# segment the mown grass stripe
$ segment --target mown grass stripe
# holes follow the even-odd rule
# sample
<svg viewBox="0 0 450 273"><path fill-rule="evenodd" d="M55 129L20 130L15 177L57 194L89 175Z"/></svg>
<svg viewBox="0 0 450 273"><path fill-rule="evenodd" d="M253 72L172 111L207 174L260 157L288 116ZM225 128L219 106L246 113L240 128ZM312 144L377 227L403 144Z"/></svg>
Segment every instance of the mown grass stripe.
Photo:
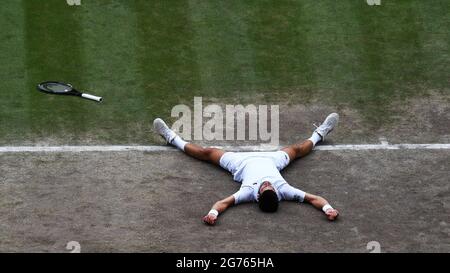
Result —
<svg viewBox="0 0 450 273"><path fill-rule="evenodd" d="M250 98L255 96L254 92L259 83L259 79L255 72L256 66L254 58L254 45L249 32L249 21L254 15L254 9L250 7L243 1L203 1L189 0L189 22L194 34L192 45L193 50L195 53L202 93L209 97L222 97L226 94L233 94L234 99L238 100L242 97Z"/></svg>
<svg viewBox="0 0 450 273"><path fill-rule="evenodd" d="M91 90L104 97L104 102L91 109L89 115L93 117L88 123L89 129L85 138L94 139L98 142L114 143L127 142L137 142L145 137L142 127L147 124L145 118L148 111L147 107L150 103L146 98L146 90L141 89L140 82L137 51L138 45L137 33L140 26L138 25L134 8L134 1L91 1L83 3L83 11L80 22L82 27L83 57L86 69L82 72L85 80L84 85Z"/></svg>
<svg viewBox="0 0 450 273"><path fill-rule="evenodd" d="M65 1L55 0L45 1L22 1L23 8L25 15L25 41L27 78L25 94L27 94L29 103L26 107L30 121L29 136L35 139L52 138L63 138L72 143L77 141L77 136L85 130L86 111L85 107L86 103L76 98L41 94L36 91L36 86L39 82L53 80L68 82L79 88L83 86L83 69L82 46L80 19L82 8L68 5Z"/></svg>

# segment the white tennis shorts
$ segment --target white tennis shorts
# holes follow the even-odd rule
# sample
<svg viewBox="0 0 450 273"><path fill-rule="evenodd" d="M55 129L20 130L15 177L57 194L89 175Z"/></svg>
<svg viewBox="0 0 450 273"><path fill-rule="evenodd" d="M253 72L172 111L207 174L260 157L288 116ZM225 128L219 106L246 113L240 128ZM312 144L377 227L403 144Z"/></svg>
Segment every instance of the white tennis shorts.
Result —
<svg viewBox="0 0 450 273"><path fill-rule="evenodd" d="M228 152L223 155L220 160L220 166L233 174L234 180L240 182L247 179L246 178L254 177L273 176L279 176L279 172L288 165L289 165L290 159L287 153L283 151L277 151L275 152ZM245 173L244 170L247 166L247 170Z"/></svg>

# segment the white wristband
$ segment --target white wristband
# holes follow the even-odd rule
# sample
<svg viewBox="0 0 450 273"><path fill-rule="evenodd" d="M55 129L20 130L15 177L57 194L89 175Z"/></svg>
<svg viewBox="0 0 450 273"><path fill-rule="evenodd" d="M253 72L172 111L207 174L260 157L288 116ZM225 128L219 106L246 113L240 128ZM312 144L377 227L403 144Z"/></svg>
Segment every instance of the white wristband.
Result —
<svg viewBox="0 0 450 273"><path fill-rule="evenodd" d="M209 213L207 214L212 214L217 217L219 214L219 212L215 209L211 209Z"/></svg>
<svg viewBox="0 0 450 273"><path fill-rule="evenodd" d="M333 209L331 205L327 204L325 206L324 205L322 209L323 211L324 212L326 213L327 210L332 209Z"/></svg>

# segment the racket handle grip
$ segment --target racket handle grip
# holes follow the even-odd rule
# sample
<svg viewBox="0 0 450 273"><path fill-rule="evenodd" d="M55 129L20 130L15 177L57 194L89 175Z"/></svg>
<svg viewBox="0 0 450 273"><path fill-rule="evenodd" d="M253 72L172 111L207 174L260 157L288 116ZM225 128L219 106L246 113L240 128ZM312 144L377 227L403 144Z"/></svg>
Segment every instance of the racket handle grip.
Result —
<svg viewBox="0 0 450 273"><path fill-rule="evenodd" d="M99 102L103 101L102 100L102 97L100 97L84 93L81 96L84 98L92 100Z"/></svg>

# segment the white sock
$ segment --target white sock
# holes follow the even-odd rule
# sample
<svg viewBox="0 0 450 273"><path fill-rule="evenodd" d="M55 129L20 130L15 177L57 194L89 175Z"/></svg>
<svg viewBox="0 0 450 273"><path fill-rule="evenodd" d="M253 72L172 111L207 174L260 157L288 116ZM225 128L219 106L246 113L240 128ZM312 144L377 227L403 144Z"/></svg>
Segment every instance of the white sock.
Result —
<svg viewBox="0 0 450 273"><path fill-rule="evenodd" d="M310 139L308 140L312 141L314 146L323 139L322 138L317 132L314 132Z"/></svg>
<svg viewBox="0 0 450 273"><path fill-rule="evenodd" d="M179 149L183 151L184 151L185 145L189 143L185 141L181 138L181 137L177 135L171 142L171 144L175 146Z"/></svg>

